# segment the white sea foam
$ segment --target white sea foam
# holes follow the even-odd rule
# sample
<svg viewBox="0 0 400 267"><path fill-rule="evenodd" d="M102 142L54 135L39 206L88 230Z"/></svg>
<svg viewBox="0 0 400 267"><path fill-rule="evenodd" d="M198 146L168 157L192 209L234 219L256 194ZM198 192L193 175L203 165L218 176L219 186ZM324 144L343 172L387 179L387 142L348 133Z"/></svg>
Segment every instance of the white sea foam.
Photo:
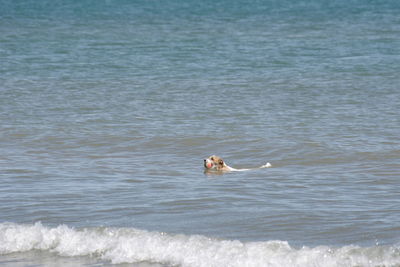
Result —
<svg viewBox="0 0 400 267"><path fill-rule="evenodd" d="M346 246L339 248L334 248L323 246L312 248L304 247L300 249L292 248L287 242L281 241L253 242L245 242L225 240L219 240L197 235L176 235L140 230L132 228L96 228L76 229L63 225L53 228L48 228L39 223L32 225L23 225L3 222L0 226L0 255L16 252L24 252L32 250L40 250L52 252L64 256L89 256L117 263L151 262L171 265L186 266L400 266L400 247L379 246L367 248L355 246Z"/></svg>

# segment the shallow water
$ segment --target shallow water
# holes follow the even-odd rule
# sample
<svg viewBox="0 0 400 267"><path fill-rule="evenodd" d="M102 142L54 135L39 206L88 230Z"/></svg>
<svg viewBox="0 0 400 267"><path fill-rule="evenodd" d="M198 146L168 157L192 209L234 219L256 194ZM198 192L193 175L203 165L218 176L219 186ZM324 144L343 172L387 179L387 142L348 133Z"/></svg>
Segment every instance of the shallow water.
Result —
<svg viewBox="0 0 400 267"><path fill-rule="evenodd" d="M145 1L134 3L122 1L75 2L53 1L26 1L19 3L3 0L0 14L0 262L6 266L47 265L56 262L63 266L79 264L93 266L114 263L149 265L215 266L394 266L400 264L399 242L400 130L400 37L399 2L335 1L229 3L225 1L194 3ZM203 158L213 154L221 155L229 165L238 168L252 168L271 162L272 168L207 176L202 169Z"/></svg>

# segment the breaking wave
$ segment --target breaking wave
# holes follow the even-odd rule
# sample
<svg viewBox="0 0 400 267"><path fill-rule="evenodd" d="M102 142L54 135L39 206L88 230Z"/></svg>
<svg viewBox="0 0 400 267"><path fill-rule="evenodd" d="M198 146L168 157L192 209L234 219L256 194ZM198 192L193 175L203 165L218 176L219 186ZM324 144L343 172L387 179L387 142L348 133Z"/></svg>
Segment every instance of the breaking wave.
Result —
<svg viewBox="0 0 400 267"><path fill-rule="evenodd" d="M361 247L352 245L336 248L326 246L294 248L284 241L246 242L216 239L198 235L169 234L160 232L153 232L131 228L122 228L100 227L77 229L62 225L52 228L44 226L40 223L25 225L10 223L0 223L0 255L38 250L51 252L61 256L88 256L116 264L121 263L128 263L147 262L178 266L332 266L400 266L400 248L396 246L385 246Z"/></svg>

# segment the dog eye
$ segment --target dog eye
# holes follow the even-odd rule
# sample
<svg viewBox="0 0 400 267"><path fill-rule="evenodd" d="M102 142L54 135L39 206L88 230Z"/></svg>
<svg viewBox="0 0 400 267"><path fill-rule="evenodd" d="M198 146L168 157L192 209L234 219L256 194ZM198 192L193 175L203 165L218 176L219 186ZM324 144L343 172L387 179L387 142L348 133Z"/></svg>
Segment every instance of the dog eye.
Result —
<svg viewBox="0 0 400 267"><path fill-rule="evenodd" d="M213 162L214 158L213 157L210 158Z"/></svg>

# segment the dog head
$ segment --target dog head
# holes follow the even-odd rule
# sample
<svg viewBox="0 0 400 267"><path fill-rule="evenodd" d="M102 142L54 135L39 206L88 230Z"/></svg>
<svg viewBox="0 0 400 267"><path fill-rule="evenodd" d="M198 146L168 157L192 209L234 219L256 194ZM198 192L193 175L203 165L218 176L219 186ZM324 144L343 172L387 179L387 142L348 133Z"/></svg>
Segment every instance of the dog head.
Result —
<svg viewBox="0 0 400 267"><path fill-rule="evenodd" d="M210 170L219 171L223 170L226 165L223 160L223 159L217 156L214 155L209 157L205 159L204 160L204 167L207 169L205 170Z"/></svg>

